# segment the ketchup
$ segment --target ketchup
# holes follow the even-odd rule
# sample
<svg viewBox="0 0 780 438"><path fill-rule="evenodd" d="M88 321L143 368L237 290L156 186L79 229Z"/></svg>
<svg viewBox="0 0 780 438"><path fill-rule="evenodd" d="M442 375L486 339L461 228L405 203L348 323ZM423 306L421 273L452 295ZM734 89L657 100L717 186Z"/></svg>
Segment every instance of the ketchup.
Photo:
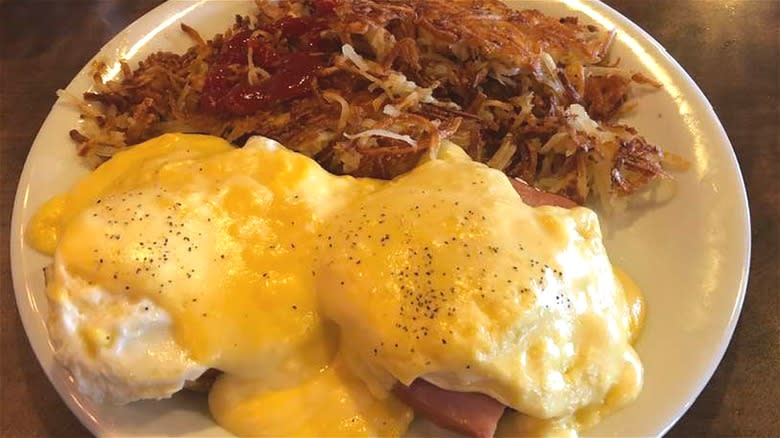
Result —
<svg viewBox="0 0 780 438"><path fill-rule="evenodd" d="M217 61L218 64L229 64L238 63L245 64L247 60L247 52L248 42L251 38L252 32L248 30L238 33L225 43L221 53Z"/></svg>
<svg viewBox="0 0 780 438"><path fill-rule="evenodd" d="M308 33L318 32L327 28L327 24L320 19L310 16L304 16L300 17L285 17L276 22L276 24L280 30L283 36L289 39L298 39Z"/></svg>
<svg viewBox="0 0 780 438"><path fill-rule="evenodd" d="M321 16L325 16L334 14L335 8L341 4L341 0L314 0L312 1L314 8L314 15Z"/></svg>
<svg viewBox="0 0 780 438"><path fill-rule="evenodd" d="M229 65L234 64L246 65L249 47L253 49L253 64L263 68L271 67L278 60L278 55L272 47L260 43L255 39L251 38L252 32L248 30L238 33L225 43L219 56L210 66L206 76L201 98L199 103L202 111L213 113L220 113L220 101L231 89L237 85L234 80L230 79L233 73Z"/></svg>
<svg viewBox="0 0 780 438"><path fill-rule="evenodd" d="M230 80L227 77L230 72L229 68L227 64L214 64L209 67L199 104L201 111L213 113L217 112L219 101L221 97L228 93L235 84Z"/></svg>
<svg viewBox="0 0 780 438"><path fill-rule="evenodd" d="M271 46L258 39L252 37L252 31L248 30L237 33L223 45L221 53L209 68L199 104L202 111L217 114L243 116L267 108L277 103L304 96L312 90L311 85L316 75L316 71L323 65L322 57L312 53L331 49L331 43L320 38L319 33L328 27L326 20L322 17L333 14L335 7L339 5L341 0L313 0L314 16L290 17L282 18L273 25L296 51L288 54L280 54ZM244 78L238 82L232 79L233 73L229 66L233 64L246 65L250 46L252 50L252 60L254 65L263 68L272 75L259 85L249 85Z"/></svg>
<svg viewBox="0 0 780 438"><path fill-rule="evenodd" d="M322 65L321 57L301 52L294 52L281 59L277 69L271 77L259 85L254 86L243 83L235 86L223 97L217 103L217 110L228 114L241 116L250 114L269 107L274 104L303 96L311 92L311 85L315 77L315 73Z"/></svg>

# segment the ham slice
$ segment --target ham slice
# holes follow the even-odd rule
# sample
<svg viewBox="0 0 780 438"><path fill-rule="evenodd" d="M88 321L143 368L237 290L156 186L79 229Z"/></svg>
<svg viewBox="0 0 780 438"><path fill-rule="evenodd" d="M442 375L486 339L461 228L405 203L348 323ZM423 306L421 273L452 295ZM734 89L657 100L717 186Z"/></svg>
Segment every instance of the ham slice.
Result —
<svg viewBox="0 0 780 438"><path fill-rule="evenodd" d="M534 207L546 205L550 205L568 208L572 208L578 206L578 204L571 200L562 196L542 191L532 187L520 179L514 178L510 178L510 182L526 204Z"/></svg>
<svg viewBox="0 0 780 438"><path fill-rule="evenodd" d="M414 409L415 413L422 415L441 427L466 434L476 438L491 438L505 409L504 405L496 400L484 394L459 392L442 389L421 379L416 379L409 387L399 383L394 387L395 396Z"/></svg>
<svg viewBox="0 0 780 438"><path fill-rule="evenodd" d="M394 392L399 399L414 409L416 413L423 415L436 424L442 427L469 435L475 438L493 438L498 423L506 407L498 401L484 394L459 392L443 389L421 379L416 379L409 387L399 383L394 387ZM567 208L577 207L576 203L564 197L535 189L520 179L510 179L510 181L525 203L531 206L551 205Z"/></svg>

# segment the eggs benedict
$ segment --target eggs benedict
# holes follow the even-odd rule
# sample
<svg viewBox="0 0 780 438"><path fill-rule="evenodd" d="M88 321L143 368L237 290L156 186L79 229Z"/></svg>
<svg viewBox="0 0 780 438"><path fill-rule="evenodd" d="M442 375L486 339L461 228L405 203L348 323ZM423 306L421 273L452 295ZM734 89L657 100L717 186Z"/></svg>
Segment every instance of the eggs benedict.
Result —
<svg viewBox="0 0 780 438"><path fill-rule="evenodd" d="M601 402L614 386L621 384L634 396L641 388L641 366L631 343L633 327L630 304L603 247L597 215L587 208L530 207L523 202L504 174L472 161L457 148L448 148L443 159L429 161L362 198L351 209L340 211L326 224L324 234L328 243L318 251L316 283L322 312L340 326L342 349L356 372L380 396L395 389L414 404L440 406L447 401L418 379L452 392L480 394L527 415L541 419L560 418ZM461 430L480 436L493 434L464 425ZM449 426L455 420L433 414ZM490 403L476 403L483 410L491 410ZM628 373L631 383L620 381ZM491 409L500 416L502 409Z"/></svg>
<svg viewBox="0 0 780 438"><path fill-rule="evenodd" d="M190 135L166 135L121 153L81 181L73 190L51 201L42 208L29 227L30 241L43 251L55 249L48 287L50 310L48 328L58 359L70 370L81 391L97 401L116 403L168 397L209 368L218 369L224 374L217 380L213 412L224 428L242 434L299 435L307 431L338 432L322 419L344 418L343 435L358 436L404 430L411 419L410 409L395 401L375 400L360 381L340 377L331 367L338 341L336 331L322 320L317 307L310 262L316 232L322 220L363 191L370 190L375 183L331 176L308 158L288 151L268 139L257 139L241 150L218 138ZM321 404L323 415L296 428L279 422L279 412L270 409L278 401L269 394L281 392L294 401L306 396L313 407ZM251 400L240 397L246 380L262 382L263 391ZM237 417L224 414L223 405L238 413L254 409L254 415ZM245 422L262 427L250 434Z"/></svg>
<svg viewBox="0 0 780 438"><path fill-rule="evenodd" d="M527 205L549 202L549 198L518 185L522 198L502 173L472 161L455 145L444 143L439 154L391 182L331 175L309 158L287 150L273 140L257 137L238 150L217 137L169 134L123 151L78 183L72 190L44 205L28 227L30 244L55 257L48 274L49 332L59 361L72 373L81 391L96 400L115 403L168 397L211 368L221 372L209 393L209 407L216 421L230 432L245 436L402 436L411 421L413 410L448 428L478 436L491 436L506 407L547 424L586 424L576 418L633 400L642 385L641 365L630 343L641 322L641 296L628 294L602 247L598 219L590 209Z"/></svg>

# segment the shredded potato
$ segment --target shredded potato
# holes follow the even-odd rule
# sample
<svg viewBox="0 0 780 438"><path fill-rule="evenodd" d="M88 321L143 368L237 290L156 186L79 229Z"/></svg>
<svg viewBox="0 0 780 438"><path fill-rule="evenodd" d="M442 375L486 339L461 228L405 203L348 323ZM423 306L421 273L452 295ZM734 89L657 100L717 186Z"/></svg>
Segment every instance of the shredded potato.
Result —
<svg viewBox="0 0 780 438"><path fill-rule="evenodd" d="M121 78L104 84L100 80L104 65L95 66L95 87L76 102L85 120L80 130L69 133L90 164L97 165L125 147L169 131L201 132L221 136L240 146L251 134L265 135L312 157L332 172L389 179L412 168L423 154L435 154L441 139L447 138L461 145L472 157L532 185L582 203L596 197L606 205L618 204L624 196L643 189L659 178L669 178L668 169L685 167L685 161L651 144L634 129L620 124L617 118L637 106L631 92L637 87L661 87L655 80L637 72L626 71L606 58L615 33L578 21L577 17L551 18L535 10L513 10L496 0L281 0L259 0L256 17L237 17L233 27L207 41L190 26L181 25L194 44L185 54L155 53L133 68L123 63Z"/></svg>

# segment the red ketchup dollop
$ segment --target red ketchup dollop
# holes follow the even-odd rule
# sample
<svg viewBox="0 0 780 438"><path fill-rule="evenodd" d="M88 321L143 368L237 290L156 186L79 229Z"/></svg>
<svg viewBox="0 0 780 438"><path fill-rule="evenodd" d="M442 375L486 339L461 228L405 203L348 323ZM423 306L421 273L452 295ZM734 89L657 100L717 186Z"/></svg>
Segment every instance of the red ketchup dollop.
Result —
<svg viewBox="0 0 780 438"><path fill-rule="evenodd" d="M239 116L248 115L260 110L265 109L276 103L307 95L312 91L311 86L315 76L316 70L320 68L322 64L321 57L301 52L297 52L286 55L280 60L274 73L270 78L258 85L253 86L246 83L241 83L234 86L217 103L217 109L221 112Z"/></svg>
<svg viewBox="0 0 780 438"><path fill-rule="evenodd" d="M312 3L314 7L314 16L324 16L333 15L335 12L335 8L342 4L342 0L313 0Z"/></svg>
<svg viewBox="0 0 780 438"><path fill-rule="evenodd" d="M209 67L199 104L202 111L220 115L244 116L270 107L275 104L307 95L312 91L311 85L319 68L323 66L323 57L312 52L328 51L330 42L322 40L319 35L321 31L327 28L327 23L323 17L334 13L334 8L340 4L340 0L314 0L314 16L286 17L273 24L297 51L286 54L279 54L272 46L252 37L252 31L246 30L238 33L225 43L219 56ZM252 60L255 66L265 69L271 76L259 85L250 85L245 77L237 82L232 77L231 64L246 65L250 46L252 50ZM264 29L270 31L275 29Z"/></svg>

